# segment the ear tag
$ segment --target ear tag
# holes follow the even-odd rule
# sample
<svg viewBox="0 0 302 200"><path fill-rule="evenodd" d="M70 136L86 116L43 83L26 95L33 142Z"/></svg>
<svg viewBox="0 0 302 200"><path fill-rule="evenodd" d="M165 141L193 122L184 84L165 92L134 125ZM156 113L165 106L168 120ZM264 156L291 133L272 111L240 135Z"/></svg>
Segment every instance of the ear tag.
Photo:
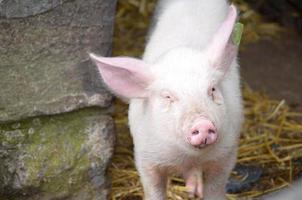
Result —
<svg viewBox="0 0 302 200"><path fill-rule="evenodd" d="M237 22L234 26L234 27L231 37L233 44L239 47L243 31L244 27L245 26L241 23Z"/></svg>

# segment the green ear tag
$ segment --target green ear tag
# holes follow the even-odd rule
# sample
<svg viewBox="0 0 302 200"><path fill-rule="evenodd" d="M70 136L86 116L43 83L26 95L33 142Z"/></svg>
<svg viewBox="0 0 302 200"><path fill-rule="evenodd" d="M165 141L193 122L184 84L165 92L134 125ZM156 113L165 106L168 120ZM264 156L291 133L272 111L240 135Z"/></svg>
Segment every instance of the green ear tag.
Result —
<svg viewBox="0 0 302 200"><path fill-rule="evenodd" d="M241 45L240 44L241 39L244 27L245 26L241 23L237 22L234 27L231 38L232 38L232 42L237 46Z"/></svg>

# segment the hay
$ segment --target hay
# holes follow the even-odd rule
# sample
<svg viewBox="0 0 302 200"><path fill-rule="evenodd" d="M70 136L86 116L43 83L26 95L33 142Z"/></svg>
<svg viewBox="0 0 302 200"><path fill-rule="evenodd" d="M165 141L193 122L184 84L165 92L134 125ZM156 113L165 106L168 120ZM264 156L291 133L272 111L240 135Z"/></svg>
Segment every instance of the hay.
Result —
<svg viewBox="0 0 302 200"><path fill-rule="evenodd" d="M229 199L237 199L242 197L249 198L257 197L264 194L286 187L298 176L301 171L302 155L302 125L299 123L302 117L302 113L298 113L292 112L286 104L285 100L279 101L270 100L265 94L253 91L245 84L243 91L246 119L242 131L237 164L260 166L263 170L263 174L261 178L251 190L237 194L228 194ZM112 164L109 170L112 178L112 187L110 199L114 200L137 199L142 199L143 194L142 189L137 172L134 165L133 150L133 146L127 125L127 106L116 99L114 116L117 128L118 137L117 146ZM150 15L154 8L154 1L146 0L120 0L118 6L118 10L116 16L116 25L114 41L114 55L140 56L143 50L145 37L150 19ZM263 23L259 15L249 8L247 4L239 0L234 2L240 7L243 22L246 24L243 39L243 46L247 43L256 41L259 37L266 37L277 36L280 29L277 25ZM171 177L168 184L168 199L189 199L185 189L183 180L178 177Z"/></svg>

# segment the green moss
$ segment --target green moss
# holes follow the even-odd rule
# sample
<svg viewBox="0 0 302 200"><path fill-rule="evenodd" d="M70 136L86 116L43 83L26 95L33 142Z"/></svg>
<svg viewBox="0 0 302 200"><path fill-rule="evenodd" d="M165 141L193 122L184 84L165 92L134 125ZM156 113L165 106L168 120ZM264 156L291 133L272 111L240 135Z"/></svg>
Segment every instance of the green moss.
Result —
<svg viewBox="0 0 302 200"><path fill-rule="evenodd" d="M0 125L0 141L8 145L17 149L23 155L22 160L26 169L26 180L27 184L37 188L42 192L53 193L69 193L80 189L85 184L89 183L88 171L90 167L90 163L87 154L89 148L86 144L88 135L87 131L88 123L91 123L90 119L101 114L101 110L94 108L90 108L79 111L55 116L49 116L25 120L21 122Z"/></svg>

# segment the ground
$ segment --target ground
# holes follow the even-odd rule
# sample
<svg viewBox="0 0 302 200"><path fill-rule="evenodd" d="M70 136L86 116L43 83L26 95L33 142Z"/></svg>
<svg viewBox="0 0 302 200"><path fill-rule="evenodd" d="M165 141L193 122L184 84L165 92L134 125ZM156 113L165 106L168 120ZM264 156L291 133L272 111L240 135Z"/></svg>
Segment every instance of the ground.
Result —
<svg viewBox="0 0 302 200"><path fill-rule="evenodd" d="M257 42L246 45L242 51L240 56L241 70L243 80L247 82L254 90L261 90L268 94L272 98L280 100L285 99L290 106L297 111L302 111L302 94L301 90L302 82L302 36L293 31L287 30L281 34L279 40L266 39L262 39Z"/></svg>

